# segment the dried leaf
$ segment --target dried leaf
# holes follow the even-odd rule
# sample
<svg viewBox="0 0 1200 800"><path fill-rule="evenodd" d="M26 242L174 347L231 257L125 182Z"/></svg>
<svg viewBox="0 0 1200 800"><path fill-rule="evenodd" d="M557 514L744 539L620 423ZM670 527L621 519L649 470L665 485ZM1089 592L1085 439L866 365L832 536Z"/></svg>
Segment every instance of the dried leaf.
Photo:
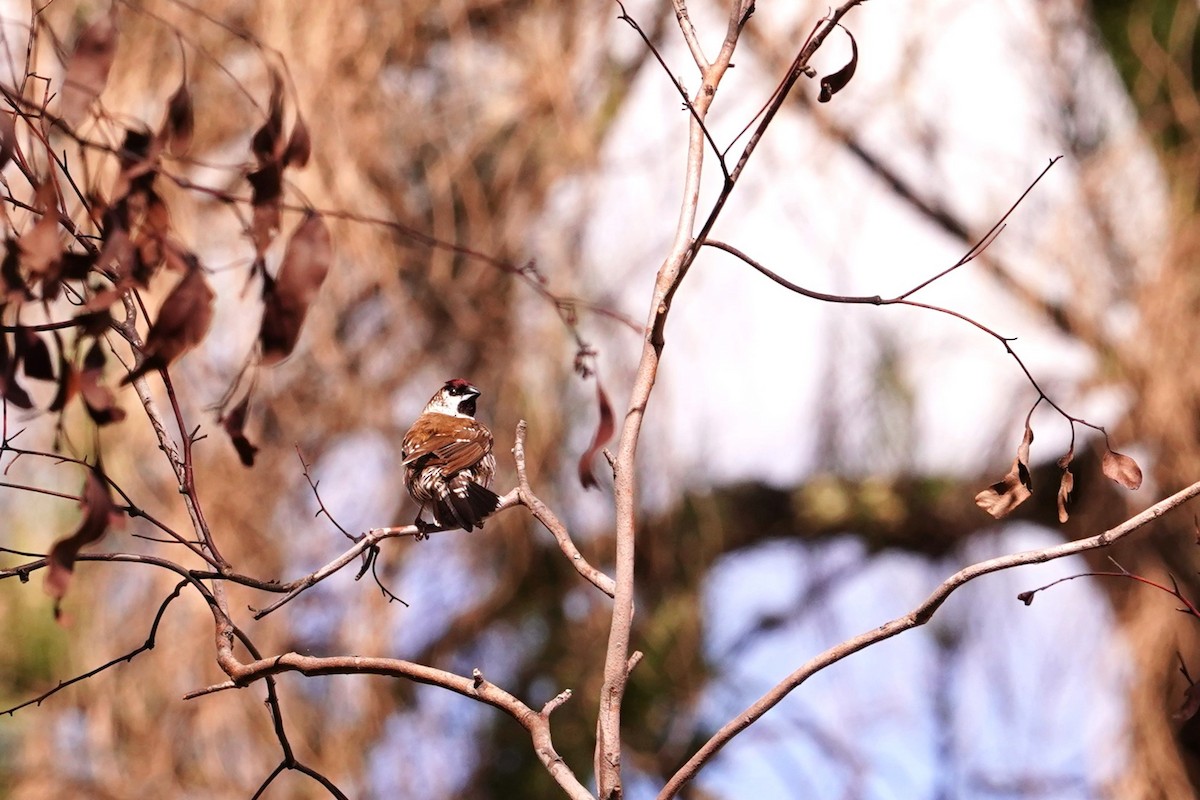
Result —
<svg viewBox="0 0 1200 800"><path fill-rule="evenodd" d="M599 418L597 428L590 447L581 457L578 464L578 473L580 481L585 489L600 488L592 470L592 463L595 457L602 449L615 432L615 417L611 406L598 375L596 377L597 400L599 409Z"/></svg>
<svg viewBox="0 0 1200 800"><path fill-rule="evenodd" d="M995 483L976 495L975 501L978 506L998 520L1006 516L1031 496L1031 492L1020 476L1018 459L1014 459L1011 469L1002 480Z"/></svg>
<svg viewBox="0 0 1200 800"><path fill-rule="evenodd" d="M61 279L71 281L85 281L96 263L96 254L87 252L79 252L67 251L62 255L60 275Z"/></svg>
<svg viewBox="0 0 1200 800"><path fill-rule="evenodd" d="M48 280L52 282L56 280L58 273L58 267L64 251L64 247L60 237L56 189L52 179L46 179L37 189L35 204L42 215L29 231L23 234L18 240L21 252L21 263L26 269L42 278L44 283Z"/></svg>
<svg viewBox="0 0 1200 800"><path fill-rule="evenodd" d="M15 113L0 112L0 171L13 158L17 144L15 126Z"/></svg>
<svg viewBox="0 0 1200 800"><path fill-rule="evenodd" d="M212 302L214 295L204 278L202 270L198 267L189 270L165 299L149 332L142 352L143 362L121 381L126 384L153 370L165 368L202 341L208 331L213 315Z"/></svg>
<svg viewBox="0 0 1200 800"><path fill-rule="evenodd" d="M59 367L58 390L48 409L52 414L62 411L78 390L78 374L67 357L60 337L56 331L54 334L59 354Z"/></svg>
<svg viewBox="0 0 1200 800"><path fill-rule="evenodd" d="M171 154L177 156L183 156L190 148L194 133L195 124L193 103L185 74L180 85L168 100L166 115L158 136Z"/></svg>
<svg viewBox="0 0 1200 800"><path fill-rule="evenodd" d="M2 394L5 400L18 408L25 410L29 410L33 408L33 401L25 390L16 382L15 376L11 375L5 378Z"/></svg>
<svg viewBox="0 0 1200 800"><path fill-rule="evenodd" d="M167 237L164 241L164 255L167 268L173 271L185 274L193 269L201 268L195 255L174 239Z"/></svg>
<svg viewBox="0 0 1200 800"><path fill-rule="evenodd" d="M1030 451L1030 447L1034 439L1034 435L1028 418L1027 417L1022 441L1018 447L1017 460L1018 475L1022 485L1032 492L1033 488L1029 465Z"/></svg>
<svg viewBox="0 0 1200 800"><path fill-rule="evenodd" d="M19 241L11 238L5 240L5 253L4 258L0 265L0 278L3 282L5 291L4 300L19 302L33 298L30 289L20 271L20 248Z"/></svg>
<svg viewBox="0 0 1200 800"><path fill-rule="evenodd" d="M59 115L71 127L78 125L105 87L115 57L117 42L117 29L114 11L115 4L110 10L84 29L76 41L75 48L67 62L63 88L60 96Z"/></svg>
<svg viewBox="0 0 1200 800"><path fill-rule="evenodd" d="M107 208L103 215L100 227L102 235L103 244L97 259L97 266L102 269L111 269L116 273L119 283L126 284L134 269L133 245L130 239L130 216L127 198L123 198Z"/></svg>
<svg viewBox="0 0 1200 800"><path fill-rule="evenodd" d="M843 27L850 39L851 49L851 56L846 65L836 72L821 79L818 101L822 103L828 102L833 96L847 85L856 71L858 56L856 41L851 33Z"/></svg>
<svg viewBox="0 0 1200 800"><path fill-rule="evenodd" d="M279 230L281 218L282 180L282 168L277 164L268 164L246 176L252 187L251 195L252 209L251 235L257 254L261 258Z"/></svg>
<svg viewBox="0 0 1200 800"><path fill-rule="evenodd" d="M1073 440L1066 454L1057 460L1057 465L1063 472L1057 497L1059 523L1066 523L1069 518L1067 508L1074 485L1074 478L1069 468L1074 458L1074 442Z"/></svg>
<svg viewBox="0 0 1200 800"><path fill-rule="evenodd" d="M56 542L48 555L48 569L44 585L45 590L55 601L55 617L59 616L61 599L65 596L79 551L85 546L100 540L105 535L116 512L102 469L98 466L88 472L80 504L83 511L83 518L75 532L69 536Z"/></svg>
<svg viewBox="0 0 1200 800"><path fill-rule="evenodd" d="M160 196L151 189L139 196L138 204L140 208L139 221L132 238L136 258L131 277L144 287L165 260L165 243L169 234L171 223L169 210Z"/></svg>
<svg viewBox="0 0 1200 800"><path fill-rule="evenodd" d="M1172 715L1174 720L1181 722L1185 722L1193 718L1200 710L1200 683L1190 683L1185 693L1184 700L1179 710Z"/></svg>
<svg viewBox="0 0 1200 800"><path fill-rule="evenodd" d="M251 148L260 166L270 163L279 163L281 151L283 124L283 80L277 71L271 70L271 94L267 119L252 137Z"/></svg>
<svg viewBox="0 0 1200 800"><path fill-rule="evenodd" d="M99 338L93 342L85 355L83 367L78 376L77 386L89 415L97 425L101 426L122 421L126 415L124 410L117 405L113 390L103 383L103 375L106 359Z"/></svg>
<svg viewBox="0 0 1200 800"><path fill-rule="evenodd" d="M1058 516L1060 523L1066 523L1069 518L1067 508L1074 485L1074 480L1073 475L1069 469L1064 468L1057 497Z"/></svg>
<svg viewBox="0 0 1200 800"><path fill-rule="evenodd" d="M222 417L220 421L224 429L230 437L242 464L246 467L253 467L258 447L251 443L245 434L244 429L247 418L250 399L250 394L248 394L226 414Z"/></svg>
<svg viewBox="0 0 1200 800"><path fill-rule="evenodd" d="M131 194L151 191L158 172L161 143L148 131L132 128L128 128L120 152L120 172L112 193L114 205Z"/></svg>
<svg viewBox="0 0 1200 800"><path fill-rule="evenodd" d="M1142 471L1135 461L1129 456L1108 449L1104 454L1102 460L1102 471L1105 476L1128 489L1135 490L1141 486L1143 478Z"/></svg>
<svg viewBox="0 0 1200 800"><path fill-rule="evenodd" d="M87 336L98 337L106 333L111 327L112 317L108 310L104 308L83 313L76 315L73 321L81 336Z"/></svg>
<svg viewBox="0 0 1200 800"><path fill-rule="evenodd" d="M273 280L265 276L263 290L264 310L259 337L264 364L275 364L290 355L296 344L309 307L317 295L330 267L333 256L330 233L322 217L310 211L291 236L281 262L277 277Z"/></svg>
<svg viewBox="0 0 1200 800"><path fill-rule="evenodd" d="M19 327L15 334L15 350L16 356L24 366L24 373L29 378L48 381L54 381L55 377L49 348L36 332L26 327Z"/></svg>
<svg viewBox="0 0 1200 800"><path fill-rule="evenodd" d="M134 273L138 271L138 264L134 246L126 230L116 229L106 236L103 247L98 258L98 264L102 267L110 267L116 275L118 286L125 290L132 284Z"/></svg>
<svg viewBox="0 0 1200 800"><path fill-rule="evenodd" d="M16 373L19 366L19 358L10 354L6 335L0 332L0 395L8 402L21 409L30 409L34 406L27 392L16 382Z"/></svg>
<svg viewBox="0 0 1200 800"><path fill-rule="evenodd" d="M122 299L129 287L121 285L117 285L109 288L98 291L88 299L83 307L87 313L94 313L106 311Z"/></svg>
<svg viewBox="0 0 1200 800"><path fill-rule="evenodd" d="M282 158L282 162L285 167L290 166L301 168L306 166L311 156L312 146L311 138L307 126L298 114Z"/></svg>
<svg viewBox="0 0 1200 800"><path fill-rule="evenodd" d="M1072 442L1066 454L1057 461L1058 468L1066 470L1072 462L1074 457L1074 443Z"/></svg>

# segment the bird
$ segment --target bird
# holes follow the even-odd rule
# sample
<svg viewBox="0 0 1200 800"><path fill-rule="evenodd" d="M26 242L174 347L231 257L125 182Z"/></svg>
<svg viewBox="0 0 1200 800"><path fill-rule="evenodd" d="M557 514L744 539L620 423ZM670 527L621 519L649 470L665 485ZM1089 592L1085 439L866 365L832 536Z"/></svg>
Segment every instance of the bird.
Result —
<svg viewBox="0 0 1200 800"><path fill-rule="evenodd" d="M437 525L444 528L461 528L467 531L482 527L484 518L496 510L500 502L499 496L488 489L494 475L496 463L492 452L493 438L488 427L474 418L479 390L466 380L456 378L448 381L434 394L404 437L402 447L405 487L419 506L415 524L422 533L429 526L421 519L425 508L430 506Z"/></svg>

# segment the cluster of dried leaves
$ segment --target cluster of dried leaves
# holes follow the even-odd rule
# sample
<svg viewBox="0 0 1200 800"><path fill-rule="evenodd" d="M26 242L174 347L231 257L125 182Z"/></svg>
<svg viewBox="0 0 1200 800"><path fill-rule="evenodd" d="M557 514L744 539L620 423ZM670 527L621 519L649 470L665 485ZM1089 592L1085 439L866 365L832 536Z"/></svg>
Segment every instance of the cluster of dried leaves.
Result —
<svg viewBox="0 0 1200 800"><path fill-rule="evenodd" d="M1029 464L1030 450L1034 437L1031 422L1033 411L1042 400L1038 400L1027 416L1022 440L1009 472L999 481L992 484L976 495L975 501L978 506L997 519L1005 517L1032 496L1033 486ZM1141 469L1132 457L1112 450L1108 445L1106 435L1106 448L1102 460L1102 471L1104 475L1125 488L1135 490L1140 487L1143 479ZM1068 450L1058 461L1057 465L1062 471L1057 497L1058 517L1061 524L1069 519L1068 506L1074 486L1074 476L1070 469L1075 453L1074 438Z"/></svg>
<svg viewBox="0 0 1200 800"><path fill-rule="evenodd" d="M119 124L120 146L110 145L112 123L98 103L116 58L118 29L113 8L81 30L67 59L62 86L35 102L30 75L16 86L0 85L8 108L0 111L0 169L5 169L10 192L0 210L7 233L0 275L5 292L0 304L6 324L0 334L0 396L15 408L59 414L58 431L66 430L61 416L76 395L97 427L121 422L126 416L105 373L109 352L117 352L113 338L126 340L136 363L120 382L126 385L153 371L164 370L203 341L212 323L214 294L199 258L177 235L160 181L190 186L166 171L166 165L183 163L194 137L195 111L186 73L167 103L162 123L155 129L138 122ZM308 132L299 114L284 137L284 79L275 71L265 120L249 142L253 165L244 171L250 192L251 223L246 234L253 249L251 277L261 279L264 310L259 333L241 375L282 360L294 351L305 317L328 272L333 258L331 235L322 217L309 211L288 238L275 276L267 272L267 254L281 230L286 169L306 166L312 150ZM84 519L76 531L53 546L46 588L57 600L64 596L78 549L103 537L115 512L97 456L83 490ZM255 449L243 433L251 394L246 390L238 403L227 404L221 418L244 464L252 465ZM142 341L137 331L137 314L148 316L140 295L165 272L177 275ZM97 153L116 170L107 171L69 164L62 144L76 144L80 153ZM24 384L28 380L56 384L52 398L41 409ZM51 322L24 325L22 311L32 308ZM10 207L25 211L23 218L10 218Z"/></svg>

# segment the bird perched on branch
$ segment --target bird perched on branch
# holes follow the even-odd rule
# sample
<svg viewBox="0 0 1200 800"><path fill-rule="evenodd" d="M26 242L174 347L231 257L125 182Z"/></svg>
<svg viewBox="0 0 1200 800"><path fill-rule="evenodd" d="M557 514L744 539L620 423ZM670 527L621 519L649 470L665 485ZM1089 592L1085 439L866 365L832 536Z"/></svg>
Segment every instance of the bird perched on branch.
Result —
<svg viewBox="0 0 1200 800"><path fill-rule="evenodd" d="M458 527L468 531L482 526L483 519L496 510L501 499L488 489L495 471L495 459L492 453L493 438L489 429L474 418L479 390L465 380L453 379L446 382L430 400L403 439L402 450L406 489L419 505L416 525L423 529L422 513L427 506L431 508L437 524L443 527Z"/></svg>

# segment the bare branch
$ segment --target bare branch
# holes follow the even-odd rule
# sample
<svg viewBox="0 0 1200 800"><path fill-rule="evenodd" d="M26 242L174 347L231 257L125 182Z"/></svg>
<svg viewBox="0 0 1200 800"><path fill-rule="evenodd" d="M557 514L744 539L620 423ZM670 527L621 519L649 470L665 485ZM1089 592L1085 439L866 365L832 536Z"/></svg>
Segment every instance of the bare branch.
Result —
<svg viewBox="0 0 1200 800"><path fill-rule="evenodd" d="M724 73L728 68L749 6L740 1L731 4L730 22L722 49L705 75L704 83L694 100L682 201L674 240L658 272L648 314L647 331L618 445L614 474L614 502L616 514L615 592L599 707L594 768L601 798L605 800L621 795L620 766L621 762L620 729L621 710L628 674L629 643L633 617L636 522L635 475L638 440L665 343L665 327L674 296L695 259L700 246L719 217L735 185L762 136L812 56L843 16L862 0L848 0L827 17L801 49L723 187L698 234L693 237L699 204L699 194L706 140L702 125Z"/></svg>
<svg viewBox="0 0 1200 800"><path fill-rule="evenodd" d="M334 518L325 505L319 493L319 481L314 481L310 472L310 467L297 443L295 450L302 466L302 473L311 490L318 505L318 511L315 516L324 515L345 537L352 540L356 539Z"/></svg>
<svg viewBox="0 0 1200 800"><path fill-rule="evenodd" d="M573 800L583 800L594 797L578 780L553 747L549 723L550 713L568 698L561 696L563 701L547 703L541 712L536 712L516 697L486 680L477 669L471 678L400 659L343 656L322 658L302 655L291 652L242 664L234 655L232 644L235 635L231 624L218 620L218 662L231 679L233 686L242 687L261 679L288 672L296 672L308 676L343 674L368 674L395 677L443 688L494 707L508 714L529 732L538 757L551 775Z"/></svg>
<svg viewBox="0 0 1200 800"><path fill-rule="evenodd" d="M0 711L0 715L12 715L22 708L32 705L40 706L43 701L65 688L91 677L121 663L131 662L136 656L155 647L158 627L169 605L180 596L181 590L188 584L188 580L181 580L174 589L162 602L155 616L145 642L132 650L97 667L67 680L61 681L48 691L17 705Z"/></svg>
<svg viewBox="0 0 1200 800"><path fill-rule="evenodd" d="M810 659L717 731L671 778L658 795L658 800L673 798L721 748L740 732L752 724L813 675L827 667L865 648L927 623L951 594L960 587L984 575L1025 565L1045 562L1110 546L1200 494L1200 481L1159 502L1117 526L1095 536L1048 547L996 557L965 567L944 580L922 603L909 613L847 640Z"/></svg>
<svg viewBox="0 0 1200 800"><path fill-rule="evenodd" d="M345 794L327 777L318 771L304 764L296 758L285 729L282 709L274 676L268 676L265 680L267 695L266 703L271 714L274 731L281 748L283 756L279 764L264 781L254 796L259 797L283 770L294 770L315 780L334 796L342 800L348 800ZM255 659L261 658L261 654L251 640L243 632L235 630L235 634ZM215 593L219 601L222 595L219 588Z"/></svg>
<svg viewBox="0 0 1200 800"><path fill-rule="evenodd" d="M166 423L149 389L144 376L136 378L132 383L154 431L160 448L166 456L174 474L194 529L208 551L217 570L223 572L229 571L229 566L216 547L206 521L196 492L192 467L192 440L182 418L182 414L167 369L163 368L161 372L180 436L181 445L177 448L166 428ZM117 326L124 338L137 349L144 344L136 326L137 310L134 296L127 292L122 298L126 311L125 321Z"/></svg>
<svg viewBox="0 0 1200 800"><path fill-rule="evenodd" d="M698 38L696 30L687 9L686 0L672 0L673 9L682 35L699 70L704 73L710 66L704 54ZM623 5L622 7L622 16L626 15Z"/></svg>
<svg viewBox="0 0 1200 800"><path fill-rule="evenodd" d="M275 584L273 591L286 591L286 595L270 605L255 611L254 619L260 619L293 600L303 592L342 569L369 549L385 539L407 536L423 539L426 534L452 531L457 529L427 526L423 529L413 525L377 528L370 530L339 556L313 572L287 584ZM500 497L500 502L493 514L522 503L517 488ZM229 575L224 577L242 583L247 583L239 576ZM268 585L256 585L260 588L272 588Z"/></svg>
<svg viewBox="0 0 1200 800"><path fill-rule="evenodd" d="M1048 164L1028 186L1025 190L1010 206L993 226L954 264L898 296L898 299L905 299L975 259L980 255L1002 230L1007 220L1032 191L1041 180L1062 157L1060 155L1050 159Z"/></svg>
<svg viewBox="0 0 1200 800"><path fill-rule="evenodd" d="M694 123L698 125L713 151L726 181L730 180L730 174L724 158L724 153L717 145L681 80L674 75L656 46L634 18L630 17L621 0L616 0L621 12L619 19L625 22L637 32L648 49L671 80L692 117ZM690 30L692 39L687 40L690 48L695 39L695 32L687 16L686 8L680 0L676 0L675 4L677 13L686 39ZM708 65L699 49L698 41L692 54L698 58L705 84L700 91L707 90L707 77L712 65ZM679 17L681 7L683 16Z"/></svg>
<svg viewBox="0 0 1200 800"><path fill-rule="evenodd" d="M882 306L893 305L905 305L950 316L969 324L998 341L1015 361L1038 396L1038 402L1043 400L1072 425L1072 438L1075 424L1084 425L1107 435L1105 428L1069 413L1048 395L1012 346L1015 337L1007 337L966 315L951 309L908 299L915 293L972 261L984 252L1004 228L1005 222L1061 157L1052 158L1049 163L1033 180L982 238L972 245L955 264L899 295L886 299L879 295L863 296L830 294L808 289L790 281L754 259L733 245L705 237L698 240L700 245L715 248L734 256L782 287L802 296L823 302Z"/></svg>
<svg viewBox="0 0 1200 800"><path fill-rule="evenodd" d="M546 504L535 495L530 487L526 470L525 449L525 440L528 426L525 420L520 420L517 426L513 451L519 483L517 490L520 503L526 506L532 514L554 537L563 553L580 575L610 597L614 596L615 584L612 578L590 564L580 552L574 543L566 527Z"/></svg>

